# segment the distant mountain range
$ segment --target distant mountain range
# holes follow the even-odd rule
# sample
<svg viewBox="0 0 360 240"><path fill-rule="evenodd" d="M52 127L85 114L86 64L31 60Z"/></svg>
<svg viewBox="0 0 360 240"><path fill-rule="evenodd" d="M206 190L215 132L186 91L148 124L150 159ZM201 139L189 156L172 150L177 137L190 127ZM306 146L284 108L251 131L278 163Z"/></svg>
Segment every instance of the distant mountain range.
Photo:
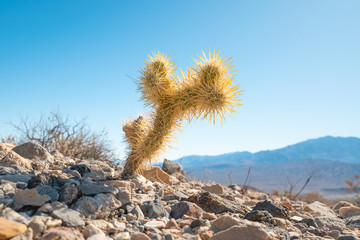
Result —
<svg viewBox="0 0 360 240"><path fill-rule="evenodd" d="M289 187L289 181L294 182L300 181L297 185L299 189L303 183L313 170L317 168L317 172L306 189L306 191L318 191L330 198L336 198L336 194L344 191L344 179L351 179L355 174L360 173L360 138L352 137L335 137L327 136L315 139L312 139L282 148L274 150L262 151L256 153L244 152L238 152L230 153L214 156L199 156L197 155L187 156L177 160L181 163L185 171L189 173L189 176L206 181L210 180L226 184L230 181L229 176L231 177L231 182L237 184L243 184L245 180L249 167L251 166L251 181L250 185L264 191L279 190L287 190Z"/></svg>

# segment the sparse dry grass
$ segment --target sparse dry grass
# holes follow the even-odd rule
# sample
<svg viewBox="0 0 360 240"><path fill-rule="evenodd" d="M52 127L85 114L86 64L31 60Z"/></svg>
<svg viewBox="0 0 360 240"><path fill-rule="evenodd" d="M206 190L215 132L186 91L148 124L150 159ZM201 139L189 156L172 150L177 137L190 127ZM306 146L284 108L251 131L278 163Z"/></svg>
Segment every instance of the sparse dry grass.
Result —
<svg viewBox="0 0 360 240"><path fill-rule="evenodd" d="M11 135L8 136L4 138L1 138L1 142L0 140L1 143L16 144L15 136Z"/></svg>
<svg viewBox="0 0 360 240"><path fill-rule="evenodd" d="M19 124L12 124L19 133L19 140L15 142L15 138L11 138L12 142L20 143L30 141L34 141L45 147L48 151L52 151L56 150L66 156L76 158L103 160L112 160L114 157L110 142L107 137L107 131L95 132L92 131L88 122L84 119L80 121L70 121L68 117L64 117L60 112L53 112L46 116L41 116L38 121L32 121L22 118Z"/></svg>
<svg viewBox="0 0 360 240"><path fill-rule="evenodd" d="M346 187L345 187L348 192L352 194L353 194L354 199L353 201L356 205L360 206L360 175L358 174L356 174L353 180L347 179L345 181Z"/></svg>

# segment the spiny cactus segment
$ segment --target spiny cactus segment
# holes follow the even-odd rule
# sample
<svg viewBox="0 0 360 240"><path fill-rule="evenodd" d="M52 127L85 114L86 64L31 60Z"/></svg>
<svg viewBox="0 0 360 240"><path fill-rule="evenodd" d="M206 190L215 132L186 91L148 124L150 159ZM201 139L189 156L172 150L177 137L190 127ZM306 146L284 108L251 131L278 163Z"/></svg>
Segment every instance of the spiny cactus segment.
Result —
<svg viewBox="0 0 360 240"><path fill-rule="evenodd" d="M213 53L209 52L208 56L204 53L186 73L181 72L180 76L176 76L174 73L176 69L169 56L158 53L150 57L140 72L141 76L138 82L138 90L142 95L141 100L145 101L146 105L151 106L154 110L150 115L149 120L142 116L138 117L136 120L125 123L123 127L125 134L125 139L130 147L123 174L123 178L128 178L134 173L142 170L146 164L151 164L169 144L173 138L175 130L180 130L180 124L185 119L189 121L194 118L200 118L207 119L215 123L216 116L223 122L226 113L236 112L234 108L239 105L238 95L241 91L239 89L239 85L233 85L234 80L233 67L229 59L223 58L218 51Z"/></svg>

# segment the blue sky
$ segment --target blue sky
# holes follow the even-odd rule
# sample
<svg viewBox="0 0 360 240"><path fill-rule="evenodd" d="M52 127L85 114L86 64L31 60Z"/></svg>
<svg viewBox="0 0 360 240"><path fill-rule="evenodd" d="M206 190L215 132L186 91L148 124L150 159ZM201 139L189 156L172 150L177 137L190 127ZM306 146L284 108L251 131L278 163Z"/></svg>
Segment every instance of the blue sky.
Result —
<svg viewBox="0 0 360 240"><path fill-rule="evenodd" d="M213 125L204 121L196 121L190 126L184 122L183 133L179 133L173 149L167 151L166 158L173 159L186 155L197 154L210 155L236 151L255 151L278 148L304 140L328 135L360 137L360 13L360 1L354 0L248 1L96 1L89 0L33 1L2 0L0 4L0 85L2 102L0 106L0 136L4 137L14 131L9 122L18 122L20 117L29 116L36 119L41 114L58 109L76 119L87 117L95 130L106 129L120 156L124 159L125 149L121 127L122 121L150 111L140 102L134 81L139 75L138 71L149 54L155 51L166 52L173 56L179 68L185 69L193 64L192 58L206 49L219 49L224 56L232 57L237 72L236 83L241 85L243 104L234 115L235 120L228 118L224 125Z"/></svg>

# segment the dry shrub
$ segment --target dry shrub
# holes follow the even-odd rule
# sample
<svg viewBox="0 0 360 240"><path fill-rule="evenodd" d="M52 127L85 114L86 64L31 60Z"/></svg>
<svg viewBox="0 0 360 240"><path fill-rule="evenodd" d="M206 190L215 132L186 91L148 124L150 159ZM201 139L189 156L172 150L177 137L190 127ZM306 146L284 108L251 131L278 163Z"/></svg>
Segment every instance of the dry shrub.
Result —
<svg viewBox="0 0 360 240"><path fill-rule="evenodd" d="M330 206L333 202L326 199L322 196L320 192L314 191L302 194L298 196L296 196L289 191L285 190L286 191L281 192L277 190L273 190L272 193L272 195L279 197L286 197L290 199L297 199L303 201L307 203L311 203L317 201L319 201L326 204Z"/></svg>
<svg viewBox="0 0 360 240"><path fill-rule="evenodd" d="M359 207L360 205L360 175L358 174L357 173L354 177L354 180L347 179L345 180L346 186L345 188L349 193L353 194L355 204L356 203Z"/></svg>
<svg viewBox="0 0 360 240"><path fill-rule="evenodd" d="M295 197L295 195L290 192L286 190L285 190L282 192L281 192L277 190L272 190L271 194L278 197L286 197L290 199L294 199Z"/></svg>
<svg viewBox="0 0 360 240"><path fill-rule="evenodd" d="M305 196L306 194L301 195L301 194L305 189L313 177L314 177L318 170L317 168L313 168L312 170L300 189L299 189L297 193L295 195L294 191L301 180L301 178L300 178L296 181L292 181L289 176L287 176L287 180L289 185L289 190L284 190L283 193L282 193L277 190L273 190L272 194L275 196L284 196L290 199L297 199L298 197ZM318 194L319 197L320 195L320 193L314 193L314 192L311 194ZM311 195L310 193L309 198Z"/></svg>
<svg viewBox="0 0 360 240"><path fill-rule="evenodd" d="M13 144L17 145L16 144L15 136L11 135L8 136L4 138L1 138L0 143L6 143Z"/></svg>
<svg viewBox="0 0 360 240"><path fill-rule="evenodd" d="M323 202L324 203L328 201L325 199L324 198L320 193L316 191L311 191L313 192L309 192L299 196L300 200L301 200L305 202L310 203L317 201Z"/></svg>
<svg viewBox="0 0 360 240"><path fill-rule="evenodd" d="M70 157L84 159L109 160L113 160L114 154L107 136L107 131L94 132L90 129L89 124L84 118L80 121L70 121L68 116L64 117L60 112L52 112L47 116L42 115L38 121L31 121L27 118L22 118L19 124L12 124L19 133L19 143L31 141L35 141L44 147L49 151L57 150L64 155Z"/></svg>

